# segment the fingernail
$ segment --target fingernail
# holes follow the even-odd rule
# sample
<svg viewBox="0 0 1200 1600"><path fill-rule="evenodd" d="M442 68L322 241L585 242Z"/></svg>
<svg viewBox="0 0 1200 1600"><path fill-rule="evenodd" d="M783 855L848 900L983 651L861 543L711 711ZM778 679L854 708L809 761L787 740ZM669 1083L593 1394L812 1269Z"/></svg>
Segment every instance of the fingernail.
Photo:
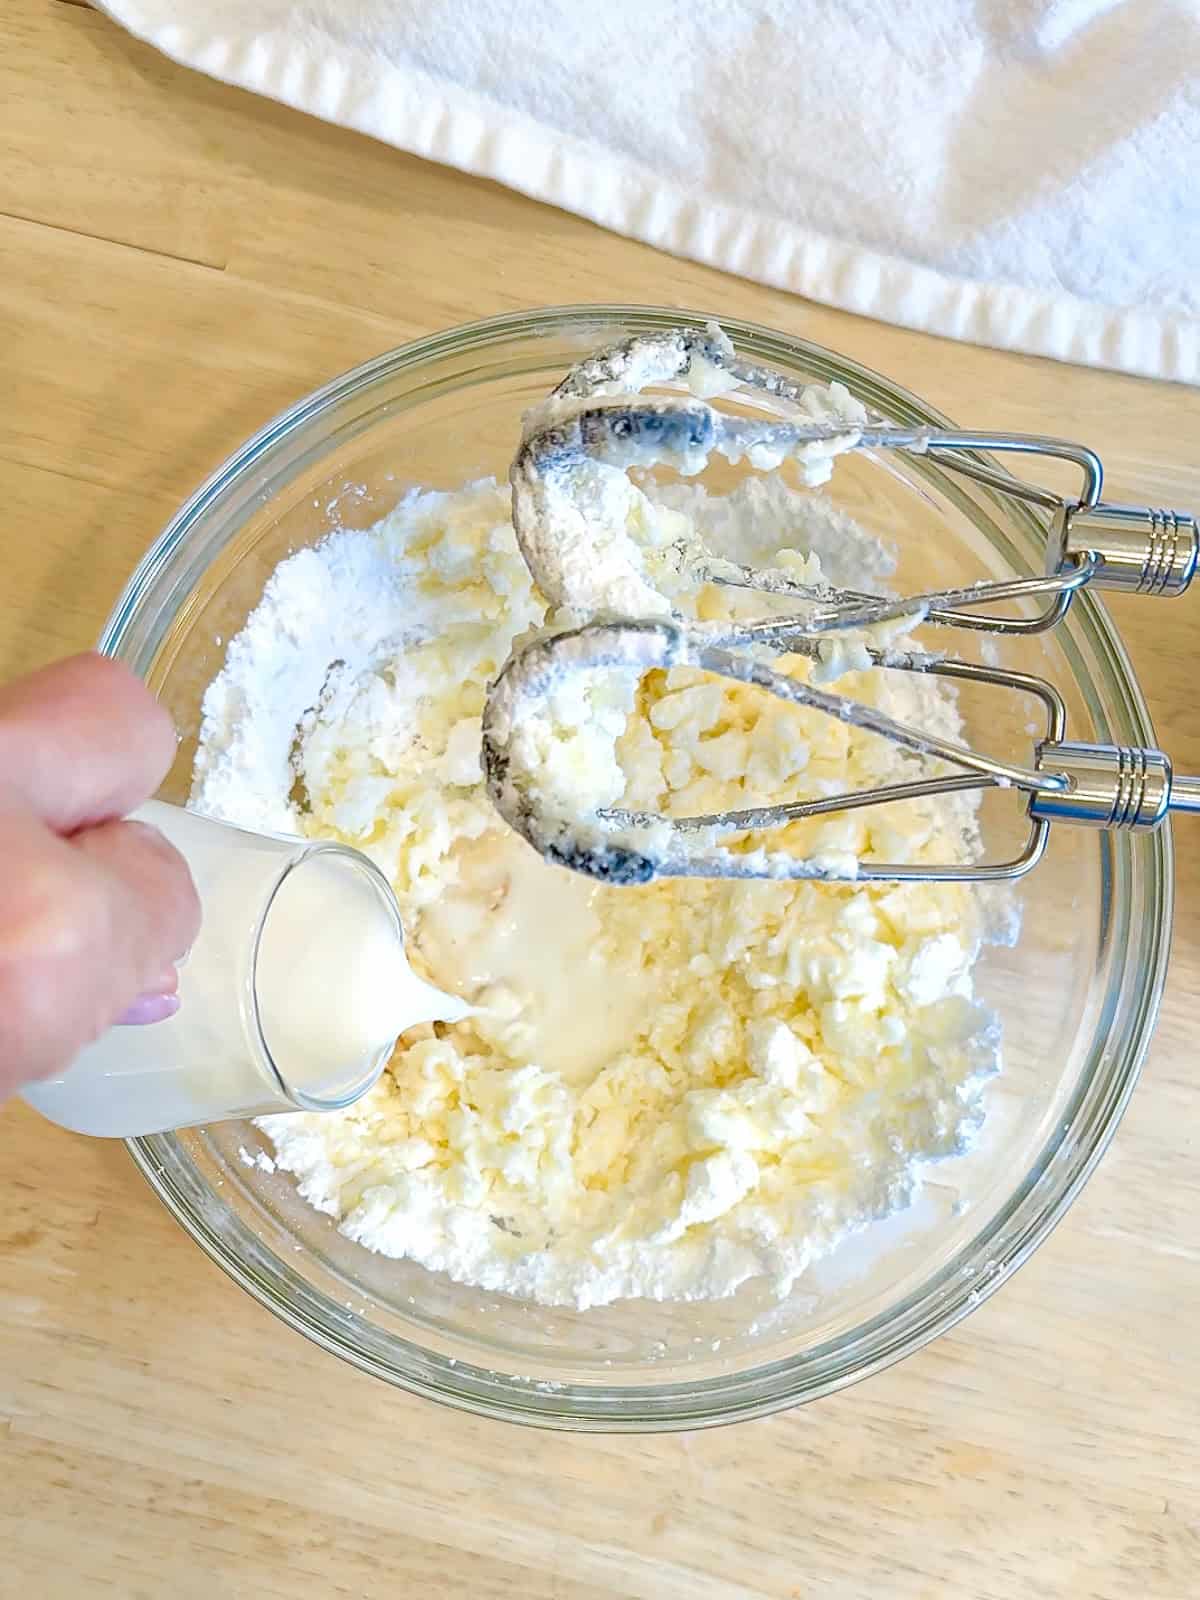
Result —
<svg viewBox="0 0 1200 1600"><path fill-rule="evenodd" d="M177 994L167 993L141 995L117 1020L117 1025L141 1026L164 1021L177 1013L180 1007L180 1001Z"/></svg>

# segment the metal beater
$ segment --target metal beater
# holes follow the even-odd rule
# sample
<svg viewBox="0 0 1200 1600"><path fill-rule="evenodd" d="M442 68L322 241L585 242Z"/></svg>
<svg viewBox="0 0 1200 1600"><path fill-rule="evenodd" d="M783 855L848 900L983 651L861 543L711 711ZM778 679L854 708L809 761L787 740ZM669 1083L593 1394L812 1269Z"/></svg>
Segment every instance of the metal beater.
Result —
<svg viewBox="0 0 1200 1600"><path fill-rule="evenodd" d="M823 481L836 453L861 448L930 454L945 468L1048 514L1046 574L895 598L806 583L783 571L744 568L693 549L678 552L698 580L753 589L798 602L797 614L730 623L690 623L679 617L605 617L536 641L511 656L489 691L483 723L483 772L499 813L548 859L613 884L642 883L661 876L800 878L836 881L993 881L1020 878L1042 859L1052 822L1143 831L1158 828L1172 811L1200 812L1200 779L1176 776L1162 751L1069 741L1061 694L1045 679L916 651L870 650L874 665L1019 690L1041 702L1046 725L1025 766L1001 762L888 717L874 708L774 671L761 658L769 652L820 656L822 636L894 620L1009 634L1041 632L1057 623L1083 587L1171 596L1187 590L1200 557L1200 527L1187 513L1104 503L1099 457L1082 445L1048 437L891 427L846 396L823 416L811 390L740 358L718 326L630 340L579 363L529 423L511 472L516 535L534 578L552 604L571 605L571 576L556 529L547 532L549 495L569 491L573 475L592 461L625 469L665 462L696 473L714 452L764 468L795 459L812 481ZM684 818L608 808L591 819L547 816L532 802L513 763L511 736L567 671L614 670L637 674L684 664L731 679L893 740L916 758L956 768L908 782L806 801ZM1022 851L1007 861L930 866L862 861L847 865L775 851L727 848L720 837L776 828L798 819L987 786L1010 788L1025 796L1030 829ZM1081 469L1081 494L1072 500L999 470L979 451L1064 459ZM727 415L695 395L630 399L643 388L697 381L710 394L755 390L789 415L767 420ZM1032 597L1046 602L1034 617L997 616L992 606ZM640 846L653 829L656 848Z"/></svg>

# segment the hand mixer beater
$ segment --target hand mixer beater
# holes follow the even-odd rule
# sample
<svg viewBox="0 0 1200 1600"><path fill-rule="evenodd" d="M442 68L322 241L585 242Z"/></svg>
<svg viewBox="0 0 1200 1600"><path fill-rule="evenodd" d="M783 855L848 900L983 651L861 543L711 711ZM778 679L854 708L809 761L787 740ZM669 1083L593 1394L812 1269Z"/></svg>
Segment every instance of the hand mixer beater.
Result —
<svg viewBox="0 0 1200 1600"><path fill-rule="evenodd" d="M1188 589L1200 555L1200 530L1190 514L1103 502L1101 461L1086 447L1056 438L892 426L840 388L805 387L739 357L719 326L708 324L627 341L579 363L528 421L512 470L514 526L526 564L557 615L558 629L514 651L491 687L483 718L483 761L489 794L503 817L548 859L616 885L668 876L817 879L832 881L982 881L1018 878L1041 860L1053 822L1138 831L1158 828L1172 811L1200 811L1200 779L1177 776L1161 750L1072 742L1061 693L1043 678L890 645L920 624L1012 635L1042 632L1061 620L1084 587L1171 597ZM841 588L788 570L749 568L714 556L688 534L650 553L592 513L599 476L662 464L693 475L715 454L766 471L792 460L810 485L827 480L837 454L860 449L926 455L951 472L1039 510L1048 530L1045 573L896 598ZM636 677L679 665L718 675L891 740L914 757L913 780L786 803L682 817L603 806L586 816L547 804L518 755L518 730L541 714L567 674L617 672ZM802 819L990 786L1011 789L1023 796L1030 827L1023 848L1009 859L936 864L839 859L752 847L748 836ZM1025 765L1001 761L769 666L771 656L797 655L820 661L837 634L855 637L863 665L980 683L1034 696L1045 723ZM654 574L763 592L788 603L786 613L729 622L697 622L677 615ZM1015 477L990 462L992 453L1054 458L1079 468L1082 488L1073 500ZM719 396L766 401L769 417L736 415L708 403ZM997 605L1033 600L1034 615L1005 615ZM643 394L686 384L691 393Z"/></svg>

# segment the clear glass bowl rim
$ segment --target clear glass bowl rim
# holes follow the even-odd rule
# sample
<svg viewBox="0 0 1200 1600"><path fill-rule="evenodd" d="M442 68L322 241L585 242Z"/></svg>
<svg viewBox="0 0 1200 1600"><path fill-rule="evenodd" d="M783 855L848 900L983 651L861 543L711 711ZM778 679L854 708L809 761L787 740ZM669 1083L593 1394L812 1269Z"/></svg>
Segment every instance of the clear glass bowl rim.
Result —
<svg viewBox="0 0 1200 1600"><path fill-rule="evenodd" d="M552 1428L633 1432L703 1427L764 1415L834 1392L911 1354L961 1320L1025 1262L1063 1216L1105 1151L1133 1090L1158 1012L1168 964L1173 900L1173 856L1168 828L1151 835L1109 835L1105 853L1113 887L1112 918L1123 938L1103 1011L1111 1026L1095 1038L1081 1082L1091 1090L1087 1113L1047 1147L997 1216L914 1297L878 1315L832 1346L695 1382L636 1385L546 1384L444 1358L420 1344L387 1333L388 1356L364 1349L347 1333L345 1315L320 1317L306 1284L302 1303L287 1292L288 1264L279 1260L279 1283L264 1279L201 1214L171 1171L190 1162L173 1133L127 1140L133 1160L176 1220L232 1279L291 1327L356 1367L419 1394L487 1416ZM518 341L554 335L578 340L580 350L632 333L706 324L708 315L676 308L600 304L553 307L498 315L406 343L350 370L282 412L229 457L185 502L143 557L105 624L98 647L146 676L176 611L147 605L152 591L184 561L186 540L206 513L283 441L318 432L322 420L342 402L417 366ZM846 383L856 395L894 420L940 428L955 425L904 388L823 346L756 324L722 315L721 324L745 353L766 364L802 364L807 372ZM1128 744L1153 745L1152 722L1121 641L1105 611L1086 593L1073 604L1070 623L1086 637L1108 737ZM1040 565L1035 523L1004 530Z"/></svg>

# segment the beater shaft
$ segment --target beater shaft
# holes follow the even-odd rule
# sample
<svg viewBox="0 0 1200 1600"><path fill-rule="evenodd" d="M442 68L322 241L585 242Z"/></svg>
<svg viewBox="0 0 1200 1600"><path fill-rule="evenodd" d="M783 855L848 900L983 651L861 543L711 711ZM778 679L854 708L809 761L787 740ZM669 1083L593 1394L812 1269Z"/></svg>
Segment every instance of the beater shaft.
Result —
<svg viewBox="0 0 1200 1600"><path fill-rule="evenodd" d="M1200 778L1174 775L1170 757L1156 749L1070 742L1046 742L1034 754L1037 770L1067 778L1067 786L1056 789L1033 789L1028 810L1034 819L1111 829L1151 832L1160 826L1171 812L1200 813Z"/></svg>
<svg viewBox="0 0 1200 1600"><path fill-rule="evenodd" d="M1093 566L1089 582L1099 589L1172 597L1184 594L1193 579L1200 554L1200 530L1193 516L1173 510L1102 503L1091 507L1060 506L1050 528L1047 568L1058 573L1090 556Z"/></svg>

